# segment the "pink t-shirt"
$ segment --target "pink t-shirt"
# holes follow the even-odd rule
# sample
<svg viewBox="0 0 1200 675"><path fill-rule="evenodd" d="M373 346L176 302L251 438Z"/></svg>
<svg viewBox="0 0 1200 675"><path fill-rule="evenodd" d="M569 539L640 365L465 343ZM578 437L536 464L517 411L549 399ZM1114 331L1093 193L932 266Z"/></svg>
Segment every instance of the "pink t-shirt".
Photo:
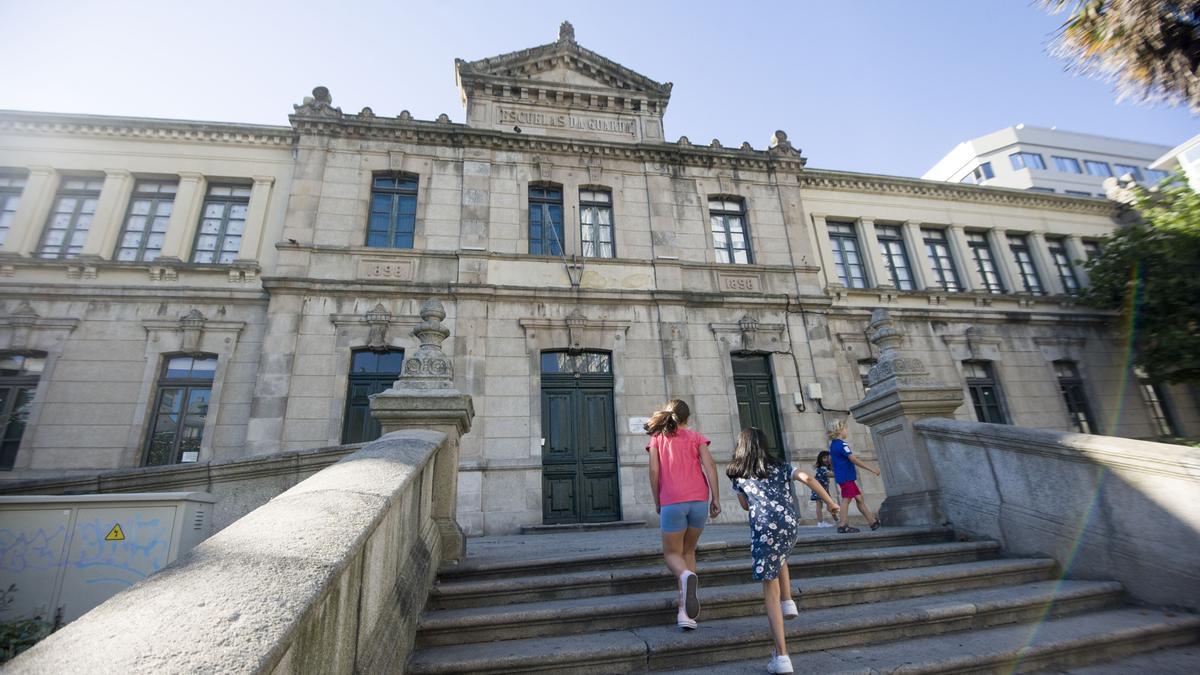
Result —
<svg viewBox="0 0 1200 675"><path fill-rule="evenodd" d="M699 454L700 446L711 443L704 435L687 428L678 428L674 435L660 434L652 437L647 448L658 448L660 468L659 499L660 506L691 501L707 501L709 497L708 485L704 475Z"/></svg>

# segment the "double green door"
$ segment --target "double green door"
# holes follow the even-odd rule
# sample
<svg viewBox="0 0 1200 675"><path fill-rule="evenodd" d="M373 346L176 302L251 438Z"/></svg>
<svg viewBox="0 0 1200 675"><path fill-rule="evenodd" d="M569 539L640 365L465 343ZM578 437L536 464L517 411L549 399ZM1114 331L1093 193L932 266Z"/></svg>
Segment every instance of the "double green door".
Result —
<svg viewBox="0 0 1200 675"><path fill-rule="evenodd" d="M778 415L772 375L767 355L759 354L735 354L731 356L740 424L742 428L756 427L762 430L766 436L769 454L778 460L786 461L786 457Z"/></svg>

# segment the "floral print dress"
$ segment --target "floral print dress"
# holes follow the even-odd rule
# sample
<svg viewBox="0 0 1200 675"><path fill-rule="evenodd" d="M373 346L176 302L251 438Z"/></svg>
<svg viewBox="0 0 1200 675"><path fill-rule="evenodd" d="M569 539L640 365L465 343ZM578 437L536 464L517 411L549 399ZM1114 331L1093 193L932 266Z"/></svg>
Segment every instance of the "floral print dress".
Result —
<svg viewBox="0 0 1200 675"><path fill-rule="evenodd" d="M770 464L767 478L738 478L733 481L733 489L745 496L749 505L749 523L752 531L751 550L753 561L753 579L759 581L778 579L781 565L794 545L798 523L789 490L789 484L793 471L789 464Z"/></svg>

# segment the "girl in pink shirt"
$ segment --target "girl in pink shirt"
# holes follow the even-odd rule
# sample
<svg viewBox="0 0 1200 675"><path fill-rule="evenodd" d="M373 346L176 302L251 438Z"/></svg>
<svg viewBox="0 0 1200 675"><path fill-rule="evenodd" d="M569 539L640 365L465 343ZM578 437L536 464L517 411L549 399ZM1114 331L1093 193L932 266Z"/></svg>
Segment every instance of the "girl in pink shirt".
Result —
<svg viewBox="0 0 1200 675"><path fill-rule="evenodd" d="M660 521L660 525L665 563L679 581L679 606L676 625L686 630L695 629L699 609L695 554L696 546L708 517L716 517L720 512L715 463L709 451L709 439L687 427L690 411L684 400L670 400L661 410L655 412L643 429L652 437L646 449L650 452L650 483Z"/></svg>

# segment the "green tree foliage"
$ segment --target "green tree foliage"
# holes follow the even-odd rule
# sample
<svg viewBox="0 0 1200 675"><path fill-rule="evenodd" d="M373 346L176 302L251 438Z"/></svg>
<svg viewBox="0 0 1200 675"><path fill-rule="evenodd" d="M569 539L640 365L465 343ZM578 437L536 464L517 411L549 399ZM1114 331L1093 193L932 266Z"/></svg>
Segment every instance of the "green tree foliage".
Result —
<svg viewBox="0 0 1200 675"><path fill-rule="evenodd" d="M1200 196L1178 176L1149 191L1135 185L1130 189L1133 199L1129 206L1130 223L1122 227L1106 240L1101 254L1087 264L1091 286L1083 293L1082 302L1099 308L1120 309L1123 328L1132 336L1136 362L1154 381L1181 382L1200 382Z"/></svg>
<svg viewBox="0 0 1200 675"><path fill-rule="evenodd" d="M1077 70L1110 78L1116 81L1119 97L1148 102L1163 101L1174 104L1185 103L1195 112L1200 112L1200 0L1038 0L1053 13L1068 12L1069 16L1059 32L1053 51L1056 55L1073 61Z"/></svg>

